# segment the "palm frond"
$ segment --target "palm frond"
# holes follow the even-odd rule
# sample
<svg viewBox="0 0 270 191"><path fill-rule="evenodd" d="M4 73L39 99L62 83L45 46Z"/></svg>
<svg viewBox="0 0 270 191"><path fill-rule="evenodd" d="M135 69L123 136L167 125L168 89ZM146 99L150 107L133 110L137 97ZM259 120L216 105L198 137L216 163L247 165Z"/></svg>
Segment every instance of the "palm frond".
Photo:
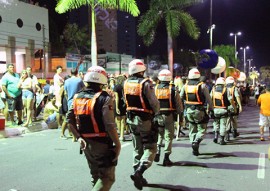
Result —
<svg viewBox="0 0 270 191"><path fill-rule="evenodd" d="M187 34L189 36L194 39L198 39L200 34L200 31L198 27L197 28L196 20L189 14L185 12L180 11L179 13L178 11L178 17L181 23L182 28Z"/></svg>
<svg viewBox="0 0 270 191"><path fill-rule="evenodd" d="M174 38L178 36L180 32L180 28L181 24L180 20L177 16L178 11L172 10L167 12L166 13L165 20L167 32L171 35L172 38Z"/></svg>
<svg viewBox="0 0 270 191"><path fill-rule="evenodd" d="M59 0L55 9L56 11L57 12L61 14L73 9L76 9L84 5L88 5L92 7L99 6L104 9L116 9L127 12L134 16L135 17L139 15L140 13L135 0L90 0Z"/></svg>

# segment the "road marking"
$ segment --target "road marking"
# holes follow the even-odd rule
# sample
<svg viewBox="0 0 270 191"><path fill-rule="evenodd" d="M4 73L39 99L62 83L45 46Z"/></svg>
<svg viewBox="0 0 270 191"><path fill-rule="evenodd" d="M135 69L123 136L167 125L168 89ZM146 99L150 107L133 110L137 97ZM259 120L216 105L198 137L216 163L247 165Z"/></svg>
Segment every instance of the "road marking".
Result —
<svg viewBox="0 0 270 191"><path fill-rule="evenodd" d="M123 148L130 145L132 143L125 143L121 145L121 148Z"/></svg>
<svg viewBox="0 0 270 191"><path fill-rule="evenodd" d="M257 178L260 179L264 179L265 177L265 153L260 153L259 159L258 166Z"/></svg>

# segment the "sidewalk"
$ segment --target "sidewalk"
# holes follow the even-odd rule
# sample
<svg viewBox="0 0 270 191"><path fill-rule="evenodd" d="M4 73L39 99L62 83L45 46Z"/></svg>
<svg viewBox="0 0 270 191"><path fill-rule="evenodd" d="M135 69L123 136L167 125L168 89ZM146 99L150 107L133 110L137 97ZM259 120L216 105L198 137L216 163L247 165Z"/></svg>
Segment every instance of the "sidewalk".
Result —
<svg viewBox="0 0 270 191"><path fill-rule="evenodd" d="M17 126L19 125L13 126L11 126L11 122L10 121L6 122L5 128L4 130L0 130L0 139L3 138L8 138L12 137L21 136L22 134L34 132L41 131L47 129L49 129L43 120L43 119L41 115L40 114L37 118L37 121L33 122L32 126L27 127Z"/></svg>

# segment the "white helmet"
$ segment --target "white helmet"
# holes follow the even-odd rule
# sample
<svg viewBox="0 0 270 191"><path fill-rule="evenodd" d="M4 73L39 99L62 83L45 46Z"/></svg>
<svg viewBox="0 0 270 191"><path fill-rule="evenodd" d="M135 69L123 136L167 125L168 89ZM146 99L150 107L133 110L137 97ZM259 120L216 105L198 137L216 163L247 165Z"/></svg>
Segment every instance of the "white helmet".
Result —
<svg viewBox="0 0 270 191"><path fill-rule="evenodd" d="M228 76L226 79L226 84L230 84L235 82L234 78L232 76Z"/></svg>
<svg viewBox="0 0 270 191"><path fill-rule="evenodd" d="M142 60L138 59L136 59L132 60L129 64L129 75L132 75L146 70L146 68Z"/></svg>
<svg viewBox="0 0 270 191"><path fill-rule="evenodd" d="M84 77L84 81L87 82L91 82L101 84L107 84L107 75L105 69L99 66L94 66L90 67L87 71L87 72Z"/></svg>
<svg viewBox="0 0 270 191"><path fill-rule="evenodd" d="M164 69L160 71L158 75L158 79L161 81L165 81L170 82L172 79L172 74L168 69Z"/></svg>
<svg viewBox="0 0 270 191"><path fill-rule="evenodd" d="M188 74L188 79L197 79L201 77L199 70L196 68L194 68L190 70Z"/></svg>
<svg viewBox="0 0 270 191"><path fill-rule="evenodd" d="M225 83L225 78L221 77L219 77L216 81L217 82L214 84L219 85L217 84L224 85Z"/></svg>

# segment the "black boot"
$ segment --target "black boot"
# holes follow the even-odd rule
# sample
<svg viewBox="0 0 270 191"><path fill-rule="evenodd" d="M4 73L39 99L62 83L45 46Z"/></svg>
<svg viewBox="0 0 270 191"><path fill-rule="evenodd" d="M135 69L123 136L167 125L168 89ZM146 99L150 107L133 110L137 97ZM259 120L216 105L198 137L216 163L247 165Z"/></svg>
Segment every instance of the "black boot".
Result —
<svg viewBox="0 0 270 191"><path fill-rule="evenodd" d="M230 141L230 132L228 130L225 135L225 139L226 141Z"/></svg>
<svg viewBox="0 0 270 191"><path fill-rule="evenodd" d="M215 131L217 132L214 132L214 137L213 142L216 143L218 142L219 131Z"/></svg>
<svg viewBox="0 0 270 191"><path fill-rule="evenodd" d="M238 134L237 129L234 129L233 132L233 136L235 139L238 135L239 137L239 132Z"/></svg>
<svg viewBox="0 0 270 191"><path fill-rule="evenodd" d="M163 166L170 166L174 163L169 159L169 153L166 153L164 157L163 164Z"/></svg>
<svg viewBox="0 0 270 191"><path fill-rule="evenodd" d="M157 150L156 156L155 156L154 160L155 162L159 162L160 160L161 146L162 145L158 145Z"/></svg>
<svg viewBox="0 0 270 191"><path fill-rule="evenodd" d="M221 145L226 145L227 144L224 139L226 138L223 136L221 136L220 146Z"/></svg>
<svg viewBox="0 0 270 191"><path fill-rule="evenodd" d="M134 181L134 185L137 189L142 190L142 188L145 182L143 181L146 181L146 183L147 185L147 181L146 180L144 180L143 176L142 176L144 172L147 168L146 166L142 165L140 165L136 171L131 175L130 176L133 181Z"/></svg>
<svg viewBox="0 0 270 191"><path fill-rule="evenodd" d="M193 155L198 156L199 154L199 143L198 142L194 142L192 143Z"/></svg>
<svg viewBox="0 0 270 191"><path fill-rule="evenodd" d="M142 182L143 186L146 186L148 184L147 180L143 177L142 178ZM134 167L134 175L135 173L138 168L140 164L139 164L135 166Z"/></svg>

